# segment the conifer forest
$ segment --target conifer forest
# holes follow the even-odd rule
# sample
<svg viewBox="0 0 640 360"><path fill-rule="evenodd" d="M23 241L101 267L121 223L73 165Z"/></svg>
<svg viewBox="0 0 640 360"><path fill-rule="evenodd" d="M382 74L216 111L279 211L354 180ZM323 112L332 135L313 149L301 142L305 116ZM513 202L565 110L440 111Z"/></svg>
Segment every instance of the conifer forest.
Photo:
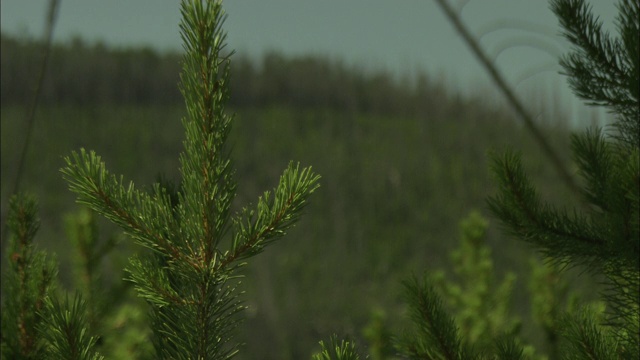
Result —
<svg viewBox="0 0 640 360"><path fill-rule="evenodd" d="M220 0L180 0L182 52L161 52L148 48L115 48L77 38L61 42L1 34L1 270L1 359L463 359L640 359L640 75L639 64L640 0L618 0L614 31L606 31L587 0L551 0L549 4L569 45L558 61L573 94L591 107L606 109L609 120L569 122L570 115L556 108L544 119L530 120L522 109L551 104L518 104L496 73L494 79L508 100L492 101L485 94L463 95L425 72L403 79L383 71L368 71L322 55L289 57L273 51L259 58L248 58L227 47L224 3ZM437 0L462 36L456 42L471 38L444 0Z"/></svg>

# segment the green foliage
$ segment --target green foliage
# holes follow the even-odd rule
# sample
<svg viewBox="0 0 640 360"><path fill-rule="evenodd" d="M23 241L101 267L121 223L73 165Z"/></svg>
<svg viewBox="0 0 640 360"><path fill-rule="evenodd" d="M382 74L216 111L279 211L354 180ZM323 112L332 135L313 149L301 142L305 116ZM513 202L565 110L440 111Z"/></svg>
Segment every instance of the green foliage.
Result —
<svg viewBox="0 0 640 360"><path fill-rule="evenodd" d="M330 110L350 113L354 111L371 114L402 115L428 114L446 95L442 86L434 84L424 72L415 76L415 85L397 81L389 71L366 71L326 57L304 55L290 58L272 50L258 59L241 54L235 55L230 84L232 95L227 104L235 108L267 107L275 104L296 109ZM80 38L72 38L66 43L53 44L47 79L42 89L41 104L46 105L81 107L100 105L114 107L129 106L182 107L184 100L175 86L179 79L181 53L172 51L162 52L147 48L111 48L102 43L90 44ZM1 33L0 66L2 73L13 75L2 77L0 99L3 107L22 104L31 94L31 76L40 65L32 60L40 58L38 52L42 45L32 39Z"/></svg>
<svg viewBox="0 0 640 360"><path fill-rule="evenodd" d="M589 307L585 307L575 314L565 316L562 331L561 352L564 359L631 359L635 358L632 353L620 348L620 345L614 336L611 336L611 328L601 326L598 311ZM617 351L611 351L614 349L620 349Z"/></svg>
<svg viewBox="0 0 640 360"><path fill-rule="evenodd" d="M426 278L421 281L414 276L403 282L406 290L406 299L409 309L409 316L414 325L414 329L406 332L398 338L396 346L401 355L410 359L470 359L474 358L463 343L458 329L453 318L447 313L440 298L433 287Z"/></svg>
<svg viewBox="0 0 640 360"><path fill-rule="evenodd" d="M553 359L557 358L558 351L559 325L558 323L562 315L563 311L573 311L573 304L565 304L562 302L566 301L568 284L561 278L560 269L552 264L544 264L535 259L530 260L531 268L531 274L529 284L529 290L531 294L531 311L533 320L541 327L545 338L545 347L544 351Z"/></svg>
<svg viewBox="0 0 640 360"><path fill-rule="evenodd" d="M529 359L529 357L525 356L522 348L518 342L512 337L508 336L504 336L497 339L494 346L496 359L514 360L523 359Z"/></svg>
<svg viewBox="0 0 640 360"><path fill-rule="evenodd" d="M638 60L640 55L638 37L640 26L640 5L637 0L621 0L618 5L619 11L616 21L619 37L613 38L606 32L602 30L602 22L592 14L590 6L583 0L554 0L551 5L564 30L565 37L575 46L574 52L563 57L560 62L568 76L568 82L576 94L590 104L604 106L616 114L616 127L619 131L618 139L632 147L640 147L640 127L638 119L638 100L640 96L640 75Z"/></svg>
<svg viewBox="0 0 640 360"><path fill-rule="evenodd" d="M455 324L455 319L448 315L439 296L426 276L421 282L415 276L404 282L406 290L406 298L409 308L409 316L414 325L414 330L406 332L396 340L395 346L401 356L408 359L524 359L525 357L522 346L512 334L504 333L493 336L491 346L475 346L469 343L465 344L465 338L461 335L460 330Z"/></svg>
<svg viewBox="0 0 640 360"><path fill-rule="evenodd" d="M571 137L574 160L584 181L583 202L589 206L566 210L543 202L524 171L519 157L508 151L504 156L493 155L493 171L499 183L499 193L488 200L489 207L512 234L534 245L557 266L583 266L588 271L605 276L609 287L604 295L609 313L604 323L594 309L587 307L560 316L556 296L560 289L549 284L542 284L541 278L554 271L534 273L532 284L534 290L544 289L549 292L534 295L534 313L550 337L560 334L559 357L570 359L634 359L640 356L639 300L640 286L640 234L638 217L640 205L640 160L638 86L638 44L639 20L638 2L624 1L620 4L619 29L622 40L610 40L582 0L556 0L551 4L567 33L567 38L581 50L563 59L562 64L571 77L571 84L577 94L594 104L610 106L617 115L616 124L619 134L606 138L599 129ZM487 327L479 326L480 333L468 332L462 336L469 323L463 312L460 326L445 312L443 304L432 285L426 279L420 282L414 277L405 282L409 314L416 330L399 337L396 345L402 356L413 359L525 358L523 348L512 334L486 336L494 342L491 356L486 343L476 347L465 346ZM487 316L488 310L474 305L481 303L474 295L488 293L486 287L491 268L489 256L473 248L470 240L453 258L458 262L457 273L468 277L474 269L479 275L479 291L469 287L464 290L452 285L447 286L449 293L469 295L472 300L464 305L475 315ZM483 227L476 219L476 226L467 222L467 238L473 239ZM553 300L545 306L540 302Z"/></svg>
<svg viewBox="0 0 640 360"><path fill-rule="evenodd" d="M62 305L53 292L56 284L57 267L53 261L47 259L44 252L36 250L33 241L39 226L36 200L30 195L16 195L11 198L8 223L11 234L7 259L9 266L3 277L2 332L2 357L14 359L102 359L93 349L97 339L90 335L85 302L77 295L71 305L67 299Z"/></svg>
<svg viewBox="0 0 640 360"><path fill-rule="evenodd" d="M330 345L327 346L324 341L320 341L321 351L313 355L312 358L314 360L359 360L360 356L357 352L355 345L353 342L342 340L338 343L337 337L335 334L330 337Z"/></svg>
<svg viewBox="0 0 640 360"><path fill-rule="evenodd" d="M483 284L479 287L489 286L489 295L481 296L485 291L473 291L473 287L460 289L457 284L444 282L438 279L440 287L461 290L454 296L448 294L449 304L441 299L432 281L425 276L421 282L414 276L404 282L405 288L405 298L408 305L409 317L413 324L413 328L394 339L394 345L401 357L412 359L533 359L534 349L530 346L523 346L522 341L517 338L519 321L508 314L509 287L510 282L506 278L499 290L486 281L493 275L493 270L477 278ZM486 250L486 246L478 246L486 221L476 213L472 213L461 225L469 239L475 240L474 248L465 248L465 241L461 246L468 253L464 256L477 256L480 250ZM448 314L447 306L455 308L457 317L453 317ZM467 270L473 267L479 270L478 263L467 263ZM461 301L468 290L471 301ZM457 249L454 254L461 255L463 250ZM486 256L484 263L491 262L490 258Z"/></svg>
<svg viewBox="0 0 640 360"><path fill-rule="evenodd" d="M232 334L239 320L238 313L244 309L238 297L238 269L243 266L245 260L261 252L265 246L282 237L298 218L309 196L317 187L318 176L309 169L290 164L273 193L267 192L259 199L256 209L246 208L235 217L230 214L236 188L231 164L225 144L233 119L225 114L225 103L228 97L229 57L222 55L226 34L222 31L223 13L221 2L203 2L199 1L182 1L181 11L183 18L180 26L185 52L180 88L187 104L187 115L183 120L186 136L180 159L182 179L178 188L167 187L162 181L154 184L151 192L140 191L131 183L125 185L123 179L110 174L101 158L93 152L82 150L65 159L67 164L62 170L71 190L78 195L78 201L87 205L119 226L130 236L151 252L131 258L129 269L129 279L151 308L151 324L156 357L171 359L208 359L231 358L238 353L239 344ZM231 243L225 249L224 240Z"/></svg>
<svg viewBox="0 0 640 360"><path fill-rule="evenodd" d="M38 328L47 316L46 301L52 293L55 283L57 268L52 261L48 260L44 252L36 250L33 241L39 226L39 220L37 216L37 204L34 197L26 195L16 195L11 198L8 219L10 237L5 260L8 264L7 269L2 275L3 294L2 313L2 357L13 359L41 359L46 355L47 346L40 334Z"/></svg>
<svg viewBox="0 0 640 360"><path fill-rule="evenodd" d="M46 298L46 314L48 315L43 317L44 321L40 324L41 328L42 337L47 340L50 345L46 354L48 359L65 360L101 360L104 358L93 350L98 339L89 334L89 321L87 317L88 312L86 307L86 303L78 293L70 303L69 296L66 296L62 305L56 297L50 297Z"/></svg>
<svg viewBox="0 0 640 360"><path fill-rule="evenodd" d="M605 305L601 300L586 300L584 295L570 289L569 283L563 273L562 268L549 260L540 261L536 256L530 260L531 272L528 286L531 297L531 316L534 322L541 327L544 338L544 342L539 349L541 353L546 353L551 360L559 358L562 336L564 319L570 314L574 315L587 306L597 317L598 321L602 321Z"/></svg>
<svg viewBox="0 0 640 360"><path fill-rule="evenodd" d="M461 238L459 247L450 252L456 281L448 280L444 271L437 271L429 275L429 281L421 285L425 289L436 292L424 301L434 301L441 298L441 307L451 313L459 339L463 342L466 348L482 358L494 356L510 358L545 359L559 359L560 337L566 332L564 328L571 317L567 314L580 314L578 293L569 292L567 283L561 276L560 269L552 264L543 264L532 258L529 291L531 302L531 315L535 323L542 327L544 337L542 347L538 349L524 343L520 333L522 321L511 313L511 297L515 279L515 274L509 272L501 282L496 282L491 251L486 242L486 232L489 222L475 211L460 222ZM598 319L602 319L601 303L595 302L582 308L588 308ZM419 293L414 285L407 288L407 295L409 299ZM412 357L403 348L405 339L395 345L406 356ZM412 320L415 324L420 317L412 316ZM411 308L417 307L416 303L410 303ZM435 311L427 308L423 313Z"/></svg>
<svg viewBox="0 0 640 360"><path fill-rule="evenodd" d="M396 353L392 343L392 337L393 335L386 323L387 317L383 309L374 309L371 314L370 320L369 321L363 330L363 335L368 343L368 349L369 357L373 360L380 360L385 359Z"/></svg>
<svg viewBox="0 0 640 360"><path fill-rule="evenodd" d="M577 94L591 103L608 106L615 112L618 134L607 138L599 129L572 136L572 149L579 173L584 180L583 201L589 207L569 210L552 206L542 201L524 170L519 156L509 152L503 155L494 155L493 170L499 183L499 193L488 200L490 208L512 234L532 244L556 263L565 266L583 265L590 272L603 274L607 280L608 288L604 295L610 314L606 327L595 322L589 313L583 313L576 319L567 321L565 334L572 345L562 349L578 348L597 358L596 352L615 354L616 358L637 357L640 352L639 324L640 248L640 233L638 223L640 168L638 132L640 120L638 116L638 38L639 26L637 2L622 1L618 21L619 39L611 40L582 0L553 1L552 6L566 31L567 37L579 50L563 59L562 64L569 75L571 84Z"/></svg>
<svg viewBox="0 0 640 360"><path fill-rule="evenodd" d="M486 233L488 226L488 221L477 212L471 212L468 217L460 222L461 236L460 246L451 253L454 274L459 278L459 283L446 281L444 271L437 272L432 275L433 282L444 296L445 302L455 318L458 329L465 341L479 349L487 350L493 346L493 339L506 333L516 335L519 331L520 321L509 314L511 296L516 276L512 272L507 273L502 281L498 282L495 278L495 272L490 248L486 243Z"/></svg>
<svg viewBox="0 0 640 360"><path fill-rule="evenodd" d="M313 166L323 177L323 191L314 193L313 211L307 211L302 220L305 224L291 230L292 241L274 251L267 251L244 269L248 276L243 281L250 309L239 331L247 344L240 357L266 353L272 359L295 359L306 356L319 338L335 332L357 335L370 317L370 308L379 307L386 309L388 324L391 328L401 326L400 279L412 270L421 271L426 267L449 269L449 251L457 245L458 220L471 208L480 208L491 187L483 149L493 144L510 144L535 155L524 159L527 167L535 169L535 179L545 194L556 199L566 196L537 156L533 145L524 132L503 113L472 100L446 98L439 105L433 118L374 116L358 113L301 111L288 107L238 109L230 136L239 185L236 206L258 198L263 190L277 184L280 172L292 158ZM136 184L152 184L158 172L166 173L169 179L179 179L177 154L181 150L182 130L178 118L185 113L175 108L75 107L42 108L42 114L51 120L36 128L37 136L34 140L41 150L30 155L31 170L24 186L37 192L41 206L42 225L38 238L48 250L56 251L61 263L61 280L69 289L75 282L68 270L76 259L60 231L60 214L72 210L73 197L56 174L60 156L79 146L89 146L102 156L114 173L123 173ZM519 244L507 241L492 222L488 230L491 244L503 244L493 253L496 272L508 268L518 273L528 271L528 255ZM2 110L2 173L11 172L12 141L20 136L20 110L9 107ZM118 283L123 276L120 270L136 245L122 241L103 263L106 271L101 278L108 283ZM524 282L517 282L512 307L522 310L528 297ZM103 224L99 230L104 233L99 244L107 240L112 224ZM548 136L554 139L563 138L565 133L557 129ZM444 121L460 113L460 121ZM98 350L109 359L105 345ZM326 301L326 293L331 293L335 301ZM105 342L110 342L106 333L102 333ZM122 325L115 333L124 334ZM352 122L353 132L346 131Z"/></svg>
<svg viewBox="0 0 640 360"><path fill-rule="evenodd" d="M247 269L249 276L244 285L250 295L248 319L243 326L248 349L239 356L283 359L304 357L318 338L344 324L344 332L355 333L366 323L371 306L385 306L390 325L399 323L396 279L417 263L444 266L460 214L480 206L488 188L483 148L504 142L523 148L526 167L535 169L536 183L542 185L541 193L561 200L563 195L549 179L527 137L502 113L486 106L481 100L451 97L425 80L421 91L392 82L379 73L371 76L315 59L289 59L269 53L260 66L232 73L232 101L228 105L240 106L232 134L239 186L237 204L254 198L278 179L279 171L291 157L311 163L323 174L323 190L313 207L321 209L305 217L308 226L293 231L305 242L291 242L277 252L267 252ZM167 93L166 87L138 78L140 67L174 87L177 77L162 75L162 71L177 73L177 67L165 66L178 58L162 58L159 68L145 51L97 49L95 54L87 47L77 55L68 51L68 58L58 58L57 64L70 69L55 72L70 86L47 89L53 96L74 88L85 107L57 106L40 110L50 120L39 127L38 150L33 152L30 187L40 191L43 208L43 240L60 247L57 221L67 202L57 180L49 180L50 167L58 167L59 154L80 146L91 147L104 158L114 173L124 173L136 184L150 182L158 170L178 179L176 156L180 143L177 118L185 113L170 107L138 108L108 105L96 106L92 96L112 92L116 103L145 103L144 96ZM110 344L122 345L134 335L145 343L145 310L135 305L120 307L106 316L99 351L109 358L141 358L125 351L109 356ZM11 172L11 146L20 136L20 111L2 105L2 173ZM491 234L492 244L501 244L500 251L494 251L496 270L513 263L526 267L527 262L500 235ZM71 70L79 72L99 85L86 86L79 77L69 75ZM299 104L315 104L321 111L300 111ZM173 206L181 185L172 191L164 184ZM3 74L16 72L5 71L5 57L18 52L5 49L3 42ZM319 82L298 81L300 74L312 74ZM324 98L315 98L324 92L344 107L334 106ZM121 280L120 271L104 272L106 278ZM563 133L556 128L549 136L562 139ZM514 298L526 298L525 291L515 290ZM101 85L104 79L113 80L116 85ZM234 57L233 70L238 69L238 58ZM248 96L234 96L247 89ZM2 96L15 93L11 87ZM91 301L84 293L88 309ZM428 234L428 241L417 235ZM71 252L60 252L61 259Z"/></svg>
<svg viewBox="0 0 640 360"><path fill-rule="evenodd" d="M150 344L150 333L144 312L144 304L131 298L133 296L130 284L121 281L122 275L115 280L109 278L105 263L108 257L112 259L125 256L121 248L116 253L115 245L121 245L121 236L114 234L104 237L106 230L99 228L97 214L83 207L79 211L64 216L64 223L67 236L75 251L72 256L75 288L82 296L86 310L89 334L100 339L96 347L106 358L131 358L142 359L149 355L153 350ZM118 262L108 264L117 269L122 265Z"/></svg>
<svg viewBox="0 0 640 360"><path fill-rule="evenodd" d="M118 236L111 236L103 242L100 241L97 221L95 213L85 208L76 213L67 215L64 220L67 235L69 240L77 251L77 255L72 257L75 261L75 286L85 298L88 312L87 316L91 331L95 333L100 319L118 299L115 291L109 291L102 280L101 267L103 259L110 253L117 244Z"/></svg>
<svg viewBox="0 0 640 360"><path fill-rule="evenodd" d="M110 315L103 320L100 336L101 343L99 347L100 351L107 359L153 359L153 345L151 341L152 333L149 327L145 304L141 301L125 302L116 307L112 308Z"/></svg>
<svg viewBox="0 0 640 360"><path fill-rule="evenodd" d="M273 106L237 109L229 142L234 144L234 163L239 184L235 203L240 205L256 198L264 189L277 183L280 171L291 158L310 164L323 176L323 191L315 193L313 210L303 216L304 226L292 229L291 237L305 240L289 242L275 251L267 251L249 264L243 284L250 309L238 332L246 344L238 358L296 359L306 357L318 339L336 331L353 335L363 347L365 342L357 336L370 318L370 308L385 308L387 328L394 329L402 324L399 280L415 267L448 268L450 250L457 245L455 238L460 214L482 206L491 185L482 149L497 143L511 144L535 155L525 159L527 166L536 169L536 181L545 188L544 194L561 200L566 193L556 188L555 179L541 163L529 138L508 116L476 99L454 98L442 94L427 121L422 117L376 115L325 110L301 111L293 107ZM171 179L179 179L177 154L182 140L181 124L176 120L185 112L172 107L60 106L43 108L41 113L51 120L36 128L39 151L30 154L31 169L25 187L36 190L42 205L40 239L47 248L57 252L62 265L61 279L70 289L75 282L64 269L76 260L59 230L59 214L70 210L72 196L55 174L60 155L80 146L89 146L102 156L114 173L123 173L136 184L151 184L159 171ZM143 304L106 314L106 330L100 332L102 344L98 350L107 358L140 358L137 354L112 355L109 351L149 331L145 320L146 312ZM493 224L489 229L491 244L502 244L500 251L493 251L495 270L527 271L528 255L497 233ZM2 108L2 173L10 173L13 140L20 137L20 111L14 107ZM125 262L131 251L120 250L136 246L122 241L104 262L103 279L108 287L122 278L120 261ZM529 295L520 281L514 290L513 307L522 310ZM564 131L556 129L548 135L554 139L564 138ZM121 312L137 320L123 322ZM99 229L106 234L111 231L108 223ZM326 301L329 292L336 301ZM239 66L234 56L233 69ZM459 121L445 121L455 116Z"/></svg>
<svg viewBox="0 0 640 360"><path fill-rule="evenodd" d="M544 255L563 265L583 265L592 272L603 272L612 287L606 297L615 317L611 320L623 320L617 324L627 334L637 334L638 304L638 228L637 224L638 188L632 184L638 180L638 153L637 149L627 156L617 152L607 152L613 149L597 131L587 133L582 137L574 137L574 150L578 157L577 162L586 178L585 201L593 205L593 210L586 214L575 211L571 213L542 203L524 172L518 157L510 153L495 159L495 171L501 186L500 194L490 200L490 207L515 235L532 243L540 248ZM596 158L614 156L614 161L607 163ZM582 142L591 144L590 149L595 151L585 151ZM601 166L607 169L600 172L600 178L596 173Z"/></svg>

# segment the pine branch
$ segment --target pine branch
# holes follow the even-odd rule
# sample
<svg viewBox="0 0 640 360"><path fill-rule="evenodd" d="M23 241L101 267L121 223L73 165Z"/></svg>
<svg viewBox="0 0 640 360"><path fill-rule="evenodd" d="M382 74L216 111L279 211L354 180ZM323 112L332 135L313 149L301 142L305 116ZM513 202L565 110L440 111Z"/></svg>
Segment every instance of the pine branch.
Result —
<svg viewBox="0 0 640 360"><path fill-rule="evenodd" d="M640 204L640 123L638 99L638 35L640 20L637 15L631 19L629 14L638 15L639 2L622 1L619 6L618 26L621 37L614 39L602 31L602 24L592 15L590 7L583 0L553 0L552 6L565 30L565 35L575 46L574 52L561 60L575 93L593 104L609 107L616 115L616 126L621 133L605 138L598 129L572 136L572 148L574 159L585 182L582 195L591 208L574 210L570 217L568 210L559 210L541 201L523 170L518 156L508 153L501 157L494 156L493 171L499 183L499 193L488 200L489 206L513 234L535 245L555 262L573 266L578 264L587 265L585 270L606 275L607 290L602 294L609 308L606 331L595 325L593 316L582 314L578 319L570 321L566 334L574 350L568 357L604 358L604 353L613 358L635 358L640 352L639 330L640 306L640 233L638 216Z"/></svg>
<svg viewBox="0 0 640 360"><path fill-rule="evenodd" d="M447 281L444 271L436 272L431 278L435 286L440 292L458 327L460 336L464 339L466 344L472 346L479 351L485 351L493 347L496 336L506 333L516 335L519 329L520 321L509 314L510 300L516 276L512 273L507 273L503 280L498 282L495 272L490 248L486 243L486 234L488 223L478 212L472 211L468 216L460 222L461 237L459 246L450 254L455 277L458 281Z"/></svg>
<svg viewBox="0 0 640 360"><path fill-rule="evenodd" d="M609 191L613 157L609 144L604 139L601 130L587 130L585 136L579 136L573 135L571 139L573 153L576 154L575 159L579 170L579 174L584 178L586 183L582 194L587 198L590 203L599 207L601 211L611 211L606 200Z"/></svg>
<svg viewBox="0 0 640 360"><path fill-rule="evenodd" d="M80 290L86 300L88 313L89 328L94 335L101 324L104 313L107 311L105 297L109 297L109 304L114 305L118 300L113 293L106 290L102 281L101 266L103 259L113 250L117 243L118 237L112 236L100 243L98 226L95 212L85 208L76 213L65 216L64 222L66 235L75 248L75 287Z"/></svg>
<svg viewBox="0 0 640 360"><path fill-rule="evenodd" d="M89 322L86 317L87 311L86 304L80 295L76 294L72 302L70 302L67 296L62 304L54 297L47 298L46 306L47 308L45 320L41 327L41 332L48 341L50 345L47 354L47 359L72 360L99 360L104 359L94 349L97 339L89 335Z"/></svg>
<svg viewBox="0 0 640 360"><path fill-rule="evenodd" d="M406 300L409 306L409 315L415 326L415 332L406 332L403 336L396 340L396 347L403 356L412 359L442 359L455 360L472 358L464 349L454 321L445 311L439 297L431 285L427 282L426 278L421 282L414 276L403 282L406 293Z"/></svg>
<svg viewBox="0 0 640 360"><path fill-rule="evenodd" d="M237 269L243 264L237 262L260 253L266 245L280 238L298 219L310 195L317 187L318 176L308 168L289 165L272 196L268 191L259 201L255 211L246 210L231 221L230 210L236 189L232 164L225 146L233 118L225 114L225 106L228 96L230 56L223 53L226 35L221 28L225 18L221 1L184 0L181 4L182 19L180 27L185 52L180 87L187 105L187 115L182 121L186 134L183 151L180 155L180 170L182 177L178 189L160 179L148 194L137 190L132 183L128 185L108 172L105 165L95 153L82 150L65 159L68 164L62 171L72 191L77 193L79 202L84 203L118 225L136 241L154 252L132 258L127 271L140 297L144 298L151 308L151 318L156 356L165 359L227 359L236 355L240 346L234 339L234 329L239 322L238 313L244 309L239 298ZM223 251L223 243L230 239L229 250Z"/></svg>
<svg viewBox="0 0 640 360"><path fill-rule="evenodd" d="M33 241L35 235L39 227L39 220L37 216L37 204L34 197L25 195L16 195L11 198L9 204L8 226L11 236L9 240L7 257L8 267L6 272L2 274L3 297L2 312L2 358L29 359L39 359L45 357L46 345L39 333L38 328L46 314L44 302L46 298L51 294L55 284L54 280L57 274L57 269L53 262L47 260L44 252L36 251Z"/></svg>
<svg viewBox="0 0 640 360"><path fill-rule="evenodd" d="M595 265L606 242L605 238L592 225L586 218L575 213L571 216L564 210L558 210L548 205L543 205L533 186L524 172L519 156L508 152L501 157L494 155L492 169L500 188L499 194L487 200L490 210L507 225L507 230L522 239L540 246L543 251L559 261L563 262L569 259Z"/></svg>
<svg viewBox="0 0 640 360"><path fill-rule="evenodd" d="M614 38L602 30L602 22L593 16L590 6L583 0L553 0L551 7L558 17L563 28L565 37L575 46L575 52L561 58L560 63L568 76L569 84L577 95L592 105L606 106L616 114L617 118L616 126L620 132L619 139L635 147L640 147L640 119L639 114L640 88L639 52L640 15L638 0L624 0L619 5L619 14L617 18L618 30L620 37Z"/></svg>
<svg viewBox="0 0 640 360"><path fill-rule="evenodd" d="M624 92L617 92L625 85L623 80L628 72L618 54L622 49L619 40L611 38L608 33L602 32L602 22L593 17L590 6L581 0L552 2L552 8L560 21L565 37L575 46L579 53L574 53L563 59L560 63L569 70L570 82L576 90L577 94L587 99L593 100L597 104L603 103L609 105L618 103L622 100L620 96ZM593 76L588 82L592 84L599 84L589 89L585 76ZM612 91L611 88L615 88L615 94L606 92Z"/></svg>
<svg viewBox="0 0 640 360"><path fill-rule="evenodd" d="M81 149L79 154L74 151L71 157L64 158L67 166L61 169L64 178L69 184L70 190L78 194L78 202L86 205L104 216L122 228L125 232L142 245L154 251L161 251L170 253L176 259L188 260L174 244L170 242L167 236L175 231L176 226L170 199L166 192L161 190L156 191L153 197L135 189L132 182L126 188L122 177L118 178L107 171L105 163L101 161L101 157L91 150L88 154L85 149Z"/></svg>
<svg viewBox="0 0 640 360"><path fill-rule="evenodd" d="M561 347L561 353L565 359L620 359L619 355L611 351L616 345L612 338L606 334L606 331L594 321L595 317L592 310L588 308L582 308L576 316L565 316L563 320L562 334L565 341Z"/></svg>
<svg viewBox="0 0 640 360"><path fill-rule="evenodd" d="M272 191L275 195L272 201L270 192L266 192L259 199L256 211L244 209L241 215L234 219L234 231L232 249L221 262L220 267L224 268L230 264L257 254L263 250L265 246L273 242L284 235L287 230L297 221L307 201L308 196L318 188L317 182L320 178L308 168L301 170L291 162L281 177L278 187Z"/></svg>
<svg viewBox="0 0 640 360"><path fill-rule="evenodd" d="M214 250L226 232L231 204L235 196L236 185L232 177L231 161L224 152L224 145L231 128L232 118L226 115L224 106L228 98L229 55L222 55L226 36L221 27L225 18L219 1L207 2L205 6L199 0L181 3L182 22L180 26L185 52L181 77L180 89L186 101L188 116L182 121L186 131L185 150L180 157L183 193L178 194L180 198L178 212L182 221L180 231L186 234L188 239L204 239L205 247L198 249L199 244L190 244L192 251L204 257L205 262L211 261L214 255Z"/></svg>
<svg viewBox="0 0 640 360"><path fill-rule="evenodd" d="M335 334L330 337L330 345L326 345L323 341L320 341L321 351L318 353L313 355L312 360L359 360L360 356L357 351L354 343L350 341L341 340L339 344Z"/></svg>
<svg viewBox="0 0 640 360"><path fill-rule="evenodd" d="M522 347L518 345L514 338L511 336L504 336L497 339L494 345L495 349L496 358L500 360L512 360L525 359Z"/></svg>

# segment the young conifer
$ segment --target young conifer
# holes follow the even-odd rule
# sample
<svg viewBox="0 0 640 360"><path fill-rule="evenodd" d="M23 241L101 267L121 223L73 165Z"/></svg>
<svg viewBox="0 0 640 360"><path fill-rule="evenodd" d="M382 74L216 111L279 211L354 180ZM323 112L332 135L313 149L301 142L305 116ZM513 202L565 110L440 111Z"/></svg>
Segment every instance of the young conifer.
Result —
<svg viewBox="0 0 640 360"><path fill-rule="evenodd" d="M493 346L493 338L506 333L514 335L519 334L521 321L510 314L511 306L510 302L516 277L514 273L508 272L502 280L498 281L495 271L490 247L486 243L486 233L489 223L476 211L472 211L467 217L460 222L460 245L451 252L451 261L456 281L447 281L446 274L442 271L435 272L431 277L434 286L439 289L447 307L454 316L460 334L468 344L472 345L477 349L487 349Z"/></svg>
<svg viewBox="0 0 640 360"><path fill-rule="evenodd" d="M640 140L640 77L639 64L640 2L636 0L621 0L617 22L619 37L613 38L603 31L601 22L592 15L590 7L582 0L552 0L552 8L558 17L568 39L575 47L574 52L560 60L575 93L592 105L607 106L616 116L613 132L607 136L600 129L590 130L571 138L573 156L583 180L582 199L587 205L568 210L545 203L541 200L523 169L519 156L510 152L494 157L493 170L499 185L499 193L488 200L489 207L511 233L537 247L545 256L561 267L582 266L592 273L604 275L608 288L603 297L608 307L609 318L602 322L597 311L587 306L573 313L558 316L557 322L560 329L559 357L565 359L636 359L640 357ZM396 349L404 359L525 359L524 349L511 334L494 337L491 349L484 350L467 346L459 328L443 308L442 301L426 276L422 281L412 276L405 284L409 315L415 327L396 339Z"/></svg>
<svg viewBox="0 0 640 360"><path fill-rule="evenodd" d="M68 293L63 302L60 302L57 297L53 296L45 298L46 315L41 317L43 320L39 327L40 334L41 338L47 341L47 349L45 358L53 360L101 360L105 358L94 350L96 346L98 338L90 335L87 304L82 298L81 293L76 293L72 301L70 301Z"/></svg>
<svg viewBox="0 0 640 360"><path fill-rule="evenodd" d="M13 359L24 359L97 360L102 358L94 349L97 339L88 333L89 324L86 318L85 310L86 304L79 294L71 305L68 300L61 304L55 296L57 267L54 261L48 259L44 251L37 250L33 242L39 227L39 220L37 216L37 204L34 197L23 194L18 194L10 199L9 217L8 222L10 233L8 252L6 258L8 267L2 275L3 294L2 313L2 329L1 350L2 358Z"/></svg>
<svg viewBox="0 0 640 360"><path fill-rule="evenodd" d="M35 248L33 241L39 227L39 220L37 216L37 204L34 197L20 194L12 197L9 204L8 223L10 234L6 258L7 268L2 275L3 300L2 307L2 357L9 359L39 359L44 358L46 351L46 343L39 333L38 328L42 323L47 311L46 300L51 294L55 285L55 279L57 272L57 268L53 262L47 259L45 253Z"/></svg>
<svg viewBox="0 0 640 360"><path fill-rule="evenodd" d="M545 203L541 200L523 169L519 156L509 153L495 157L493 169L499 184L499 193L488 201L490 208L512 234L532 244L557 263L566 266L583 265L588 271L606 276L608 288L604 295L610 315L606 327L594 321L594 314L587 311L577 318L566 318L565 340L569 342L563 348L582 356L600 358L591 351L599 348L610 354L618 354L613 358L639 358L639 330L640 243L639 218L640 167L639 68L639 51L640 13L638 0L620 1L617 25L620 37L614 39L602 30L602 24L592 15L590 7L583 0L554 0L551 7L558 17L568 39L575 47L575 51L561 60L575 93L590 104L605 106L615 114L615 131L608 136L599 129L593 129L571 137L572 151L584 184L582 195L587 208L561 209Z"/></svg>
<svg viewBox="0 0 640 360"><path fill-rule="evenodd" d="M183 0L181 4L181 35L185 52L180 87L187 106L187 116L182 120L185 130L184 150L180 155L181 183L175 190L161 182L154 184L151 192L145 192L109 173L98 155L83 149L66 158L67 166L61 170L72 191L78 195L78 201L87 205L119 226L139 244L151 250L148 254L131 259L128 271L139 295L145 299L151 308L151 319L156 359L218 359L231 358L237 353L239 345L232 335L238 320L237 315L243 308L238 297L238 271L246 259L260 253L265 247L283 236L298 218L310 195L317 187L318 177L310 169L291 164L284 172L274 192L265 192L254 209L244 208L240 214L232 215L232 204L236 190L231 160L225 145L233 119L224 113L228 94L230 56L224 54L226 35L222 28L224 17L221 1Z"/></svg>
<svg viewBox="0 0 640 360"><path fill-rule="evenodd" d="M339 343L336 335L335 334L331 336L329 345L325 344L323 340L319 342L321 348L320 352L313 355L311 360L359 360L360 356L357 351L354 343L349 341L343 340L342 339Z"/></svg>

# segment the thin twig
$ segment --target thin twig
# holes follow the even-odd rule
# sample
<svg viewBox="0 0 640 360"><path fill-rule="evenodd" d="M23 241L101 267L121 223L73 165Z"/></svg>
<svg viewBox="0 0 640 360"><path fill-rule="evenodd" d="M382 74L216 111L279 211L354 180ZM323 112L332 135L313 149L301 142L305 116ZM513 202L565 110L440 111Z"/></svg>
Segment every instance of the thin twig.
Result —
<svg viewBox="0 0 640 360"><path fill-rule="evenodd" d="M494 82L502 92L511 106L524 122L525 126L531 133L542 149L543 153L547 156L567 187L575 193L580 193L579 189L574 179L556 153L546 139L512 89L508 86L506 82L495 66L490 62L487 56L462 22L457 14L451 7L446 0L437 0L437 2L451 22L489 74Z"/></svg>
<svg viewBox="0 0 640 360"><path fill-rule="evenodd" d="M31 140L35 118L35 114L42 91L42 86L46 72L51 48L54 30L57 17L60 0L50 0L46 19L45 36L45 41L43 45L43 56L39 73L32 99L30 105L26 108L25 121L26 123L25 138L18 163L16 174L10 195L15 194L19 191L26 161L26 155L28 151ZM7 224L3 224L2 229L2 236L0 243L6 238L8 230Z"/></svg>

